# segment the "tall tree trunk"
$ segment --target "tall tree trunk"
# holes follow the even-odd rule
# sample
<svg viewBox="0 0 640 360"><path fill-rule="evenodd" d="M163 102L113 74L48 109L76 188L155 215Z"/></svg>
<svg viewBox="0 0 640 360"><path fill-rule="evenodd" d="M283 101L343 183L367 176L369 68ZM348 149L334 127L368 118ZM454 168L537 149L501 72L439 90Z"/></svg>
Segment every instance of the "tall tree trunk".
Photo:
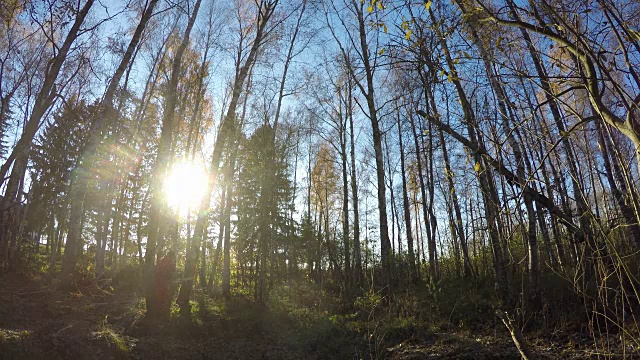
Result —
<svg viewBox="0 0 640 360"><path fill-rule="evenodd" d="M439 129L439 136L443 154L443 158L445 165L445 175L446 175L453 208L455 214L454 225L455 230L460 242L462 252L464 275L466 277L474 277L474 272L471 264L468 247L468 241L464 230L461 212L457 191L455 190L454 175L451 167L446 143L442 129Z"/></svg>
<svg viewBox="0 0 640 360"><path fill-rule="evenodd" d="M211 164L207 188L198 212L198 216L194 230L193 241L199 243L202 239L207 222L207 212L215 183L218 174L221 157L223 152L227 147L229 140L233 139L232 132L237 131L236 120L236 112L239 101L244 88L245 81L249 74L255 62L261 47L264 43L265 39L264 37L268 35L267 26L278 4L278 0L263 0L258 3L258 10L256 31L256 35L251 46L248 54L244 63L242 63L242 43L239 48L236 60L236 72L231 92L231 97L226 114L223 118L214 145L213 152L211 158Z"/></svg>
<svg viewBox="0 0 640 360"><path fill-rule="evenodd" d="M395 239L395 229L396 217L397 213L395 207L395 195L393 187L394 186L390 155L390 150L388 144L387 137L385 134L384 139L384 148L386 155L387 165L386 163L386 168L388 171L388 185L385 182L385 186L388 186L390 198L391 230L390 238L391 248L391 257L395 256L397 250L394 243ZM398 279L397 270L398 270L396 264L391 263L391 270L392 286L395 287L396 286L395 279Z"/></svg>
<svg viewBox="0 0 640 360"><path fill-rule="evenodd" d="M378 111L375 100L374 81L374 76L375 68L371 62L366 30L366 25L364 17L364 2L359 2L352 0L351 3L352 9L355 13L358 24L358 41L359 51L363 65L365 77L365 84L363 84L359 77L355 74L348 54L340 44L340 49L350 74L356 85L366 100L367 109L372 128L372 136L375 158L377 190L377 198L379 217L380 240L381 246L380 245L383 280L385 284L384 292L389 295L392 291L391 286L391 245L389 234L388 221L386 203L386 189L384 159L382 147L382 133L380 129L380 122L378 118ZM334 38L338 41L335 33L333 33ZM386 302L390 298L385 298Z"/></svg>
<svg viewBox="0 0 640 360"><path fill-rule="evenodd" d="M417 177L418 177L421 197L421 203L423 219L427 241L429 268L429 283L433 284L436 279L435 250L433 247L431 232L431 222L429 216L427 201L426 186L423 169L422 156L422 150L419 139L420 139L419 130L416 125L414 117L410 115L409 117L413 134L414 142L414 146L416 153ZM422 247L424 253L424 244Z"/></svg>
<svg viewBox="0 0 640 360"><path fill-rule="evenodd" d="M230 240L231 222L231 211L233 203L233 182L236 166L236 160L238 148L233 146L228 157L228 163L225 168L224 176L224 180L226 183L226 199L223 220L224 231L223 255L222 286L222 295L227 298L230 296L230 290L231 272L230 265L231 261L230 256L231 244ZM245 98L242 113L240 120L239 129L234 133L233 138L230 143L234 144L239 137L243 127L248 103Z"/></svg>
<svg viewBox="0 0 640 360"><path fill-rule="evenodd" d="M181 42L175 54L172 65L171 74L166 91L166 98L162 121L161 133L155 162L151 177L153 181L150 189L151 203L148 227L148 237L145 264L145 281L146 285L145 296L148 316L160 315L165 318L167 314L161 314L157 304L158 300L153 286L155 271L154 257L156 256L156 249L160 233L160 226L164 212L165 201L162 196L161 181L164 177L168 168L173 137L175 115L177 103L177 89L183 69L182 58L190 40L190 35L199 11L201 0L197 0L191 13ZM185 277L193 276L195 266L193 256L192 249L188 246L185 267ZM191 312L185 310L189 305L187 300L187 304L181 303L181 314L187 315ZM197 241L191 240L197 244L202 237L201 234ZM194 280L190 279L188 285L192 286Z"/></svg>
<svg viewBox="0 0 640 360"><path fill-rule="evenodd" d="M349 209L348 205L349 193L347 171L347 152L346 125L346 121L341 120L339 138L340 136L340 154L341 160L343 201L342 202L342 225L344 252L344 266L345 286L347 298L350 296L351 278L352 274L351 267L351 260L350 253L351 247L349 235Z"/></svg>
<svg viewBox="0 0 640 360"><path fill-rule="evenodd" d="M499 236L500 229L497 224L499 209L498 196L485 159L481 154L487 154L482 141L476 136L477 121L474 112L462 85L448 47L445 37L437 27L438 22L436 21L433 10L429 10L431 22L436 27L436 31L445 56L446 61L451 73L451 78L459 98L466 121L466 125L471 144L475 144L480 151L473 151L473 158L477 175L484 201L483 200L490 242L494 259L495 283L496 290L503 304L507 306L511 305L511 298L512 288L507 273L503 250ZM446 130L443 124L438 124L441 129ZM431 117L429 121L434 121Z"/></svg>
<svg viewBox="0 0 640 360"><path fill-rule="evenodd" d="M226 197L228 185L223 191L220 198L219 211L219 226L218 241L212 262L212 266L211 275L209 279L208 291L211 293L218 285L218 275L217 273L219 269L224 236L226 223L225 219L226 219L225 209L227 200Z"/></svg>
<svg viewBox="0 0 640 360"><path fill-rule="evenodd" d="M94 165L87 162L96 154L102 135L103 130L107 123L113 121L113 98L124 72L129 65L134 52L141 38L142 34L158 0L150 0L150 1L138 24L125 53L107 87L102 102L102 110L93 120L89 130L87 143L82 151L75 167L75 176L72 180L70 199L70 209L69 232L64 255L62 275L60 281L62 288L71 285L71 276L77 261L77 244L81 243L82 223L84 203L90 180L90 168Z"/></svg>
<svg viewBox="0 0 640 360"><path fill-rule="evenodd" d="M471 28L470 31L479 51L487 74L489 78L490 84L497 99L498 111L502 120L501 125L504 132L507 136L507 140L511 148L516 164L516 174L522 179L526 178L524 161L521 146L516 140L514 135L514 131L511 127L510 123L518 124L516 120L508 110L507 99L507 95L505 90L500 81L499 76L494 70L490 61L491 57L474 28ZM529 193L523 191L523 199L527 213L528 225L527 237L528 257L529 291L530 303L535 306L538 299L539 277L539 272L538 251L536 229L536 213L533 205L533 201ZM464 9L463 5L459 5Z"/></svg>
<svg viewBox="0 0 640 360"><path fill-rule="evenodd" d="M407 185L406 174L407 168L405 164L405 155L400 117L400 113L398 110L397 115L398 136L401 165L402 193L405 228L407 239L409 270L411 282L415 284L418 280L415 257L413 235L412 230L410 206L407 189Z"/></svg>
<svg viewBox="0 0 640 360"><path fill-rule="evenodd" d="M347 115L349 122L350 148L351 172L351 196L354 215L353 226L354 232L353 236L354 252L354 283L359 286L363 281L361 248L360 239L359 208L359 204L357 178L355 151L355 141L353 113L352 94L352 80L350 76L348 82L347 105Z"/></svg>
<svg viewBox="0 0 640 360"><path fill-rule="evenodd" d="M429 250L430 252L430 256L433 256L435 268L435 278L439 279L440 274L436 241L438 227L437 226L437 219L434 210L435 185L434 166L434 159L433 155L434 149L432 124L428 122L428 146L425 148L429 150L425 156L428 161L425 165L427 171L426 174L428 178L428 185L427 187L429 195L428 207L427 208L429 216L430 242ZM424 137L420 136L423 143L423 149L425 149L424 142Z"/></svg>
<svg viewBox="0 0 640 360"><path fill-rule="evenodd" d="M230 234L231 230L230 227L231 223L230 220L232 203L233 187L231 180L227 180L225 175L225 179L228 183L226 192L227 196L225 205L223 223L224 221L224 235L223 250L222 285L222 295L227 298L230 296L230 282L231 278L230 261ZM233 173L233 168L228 172ZM228 167L232 167L231 163Z"/></svg>
<svg viewBox="0 0 640 360"><path fill-rule="evenodd" d="M271 254L273 250L271 247L273 241L272 236L272 218L273 190L273 184L275 180L275 171L265 171L262 178L259 181L260 195L258 199L258 225L259 243L258 247L260 262L257 292L256 293L256 300L262 305L266 305L268 296L267 289L267 258L269 262L273 268L273 260ZM265 153L267 159L275 159L275 146L272 136L265 145ZM274 274L270 273L270 278L273 279ZM272 162L269 166L274 167ZM274 133L276 129L271 129Z"/></svg>

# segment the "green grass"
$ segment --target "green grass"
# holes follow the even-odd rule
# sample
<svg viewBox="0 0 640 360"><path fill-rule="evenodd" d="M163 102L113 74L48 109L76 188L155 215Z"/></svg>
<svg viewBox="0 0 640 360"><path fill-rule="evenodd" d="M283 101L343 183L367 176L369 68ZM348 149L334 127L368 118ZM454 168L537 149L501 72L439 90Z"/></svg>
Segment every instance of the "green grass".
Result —
<svg viewBox="0 0 640 360"><path fill-rule="evenodd" d="M121 353L128 353L135 345L135 339L134 339L123 334L112 326L107 323L108 317L104 317L106 318L99 323L97 331L92 333L94 339L102 339L106 341L109 345L114 347Z"/></svg>

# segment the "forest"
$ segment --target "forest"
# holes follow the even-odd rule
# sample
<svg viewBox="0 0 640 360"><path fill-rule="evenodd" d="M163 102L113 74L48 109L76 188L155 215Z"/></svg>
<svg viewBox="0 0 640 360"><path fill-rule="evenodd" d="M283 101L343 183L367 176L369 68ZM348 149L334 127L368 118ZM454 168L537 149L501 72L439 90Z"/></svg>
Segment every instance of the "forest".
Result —
<svg viewBox="0 0 640 360"><path fill-rule="evenodd" d="M640 1L630 0L0 0L0 359L142 359L640 359Z"/></svg>

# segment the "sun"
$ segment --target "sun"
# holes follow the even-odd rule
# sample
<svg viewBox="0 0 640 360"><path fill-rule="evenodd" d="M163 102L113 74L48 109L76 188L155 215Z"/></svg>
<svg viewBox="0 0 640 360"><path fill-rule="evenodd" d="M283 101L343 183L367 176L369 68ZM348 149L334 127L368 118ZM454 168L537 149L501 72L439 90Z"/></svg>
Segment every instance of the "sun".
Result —
<svg viewBox="0 0 640 360"><path fill-rule="evenodd" d="M207 174L203 165L185 161L176 163L172 166L168 175L164 183L164 191L168 204L176 213L182 217L186 217L189 212L198 208L205 193L207 188Z"/></svg>

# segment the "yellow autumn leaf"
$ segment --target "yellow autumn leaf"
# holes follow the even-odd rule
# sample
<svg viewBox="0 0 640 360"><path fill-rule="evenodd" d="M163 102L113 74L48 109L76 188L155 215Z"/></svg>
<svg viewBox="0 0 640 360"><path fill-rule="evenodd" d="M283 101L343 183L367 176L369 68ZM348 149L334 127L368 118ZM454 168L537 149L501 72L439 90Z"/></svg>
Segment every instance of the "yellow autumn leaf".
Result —
<svg viewBox="0 0 640 360"><path fill-rule="evenodd" d="M383 55L385 51L385 48L381 48L378 53L379 55Z"/></svg>
<svg viewBox="0 0 640 360"><path fill-rule="evenodd" d="M428 1L425 3L425 7L428 12L432 4L432 1Z"/></svg>
<svg viewBox="0 0 640 360"><path fill-rule="evenodd" d="M454 177L454 173L450 170L445 168L445 175L448 177Z"/></svg>
<svg viewBox="0 0 640 360"><path fill-rule="evenodd" d="M479 172L481 167L480 163L476 163L474 168L476 172Z"/></svg>
<svg viewBox="0 0 640 360"><path fill-rule="evenodd" d="M406 34L405 37L406 40L409 40L412 34L412 30L409 29Z"/></svg>
<svg viewBox="0 0 640 360"><path fill-rule="evenodd" d="M367 10L370 14L373 10L373 6L371 5L369 5L367 9Z"/></svg>

